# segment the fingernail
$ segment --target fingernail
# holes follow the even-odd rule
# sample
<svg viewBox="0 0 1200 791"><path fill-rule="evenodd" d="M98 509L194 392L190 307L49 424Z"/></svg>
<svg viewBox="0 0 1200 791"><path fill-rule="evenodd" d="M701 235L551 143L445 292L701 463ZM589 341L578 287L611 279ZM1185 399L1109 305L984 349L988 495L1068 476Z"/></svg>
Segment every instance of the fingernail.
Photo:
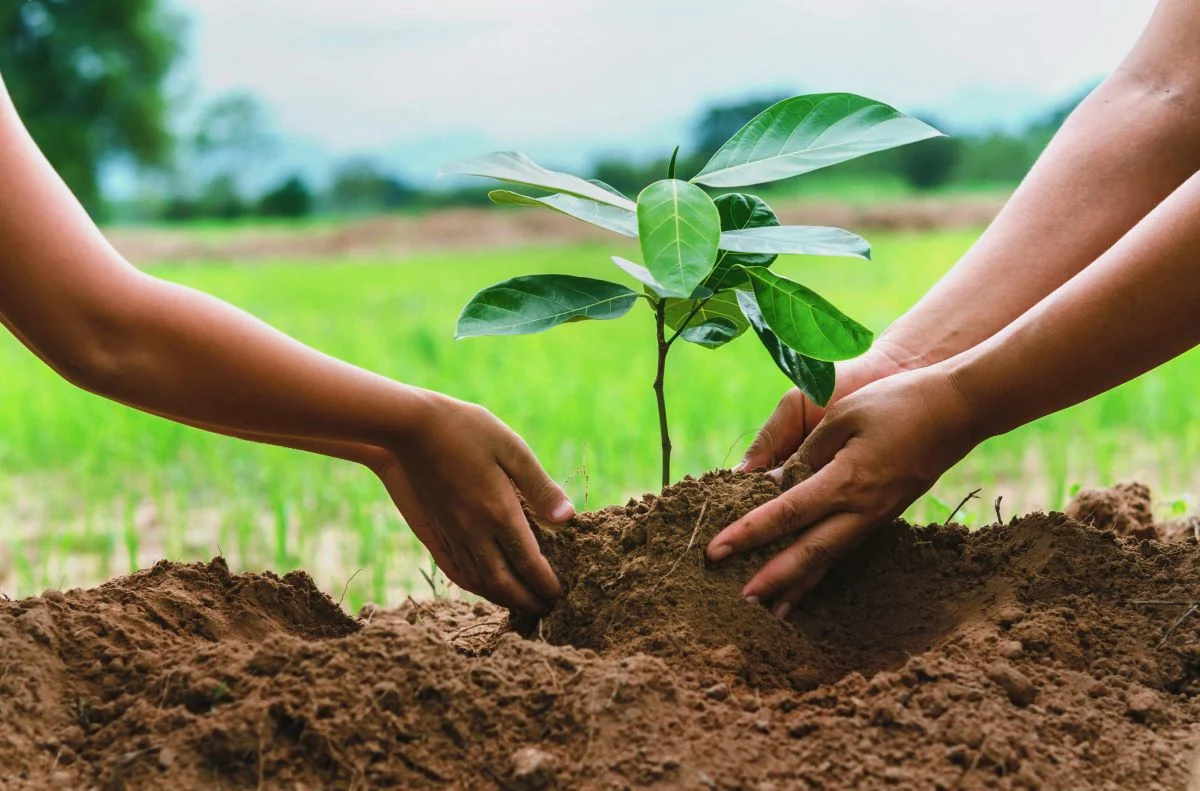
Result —
<svg viewBox="0 0 1200 791"><path fill-rule="evenodd" d="M783 619L787 617L792 607L790 603L786 602L782 602L774 608L773 612L776 617Z"/></svg>
<svg viewBox="0 0 1200 791"><path fill-rule="evenodd" d="M575 509L573 505L570 501L565 500L555 507L551 513L551 518L557 522L564 522L570 519L575 513Z"/></svg>
<svg viewBox="0 0 1200 791"><path fill-rule="evenodd" d="M758 596L750 595L743 598L747 603L753 605L757 605L761 602Z"/></svg>
<svg viewBox="0 0 1200 791"><path fill-rule="evenodd" d="M744 459L732 468L732 471L737 472L743 472L746 466L746 461Z"/></svg>
<svg viewBox="0 0 1200 791"><path fill-rule="evenodd" d="M723 544L714 548L709 551L709 558L711 562L719 562L730 556L733 551L731 546L727 544Z"/></svg>

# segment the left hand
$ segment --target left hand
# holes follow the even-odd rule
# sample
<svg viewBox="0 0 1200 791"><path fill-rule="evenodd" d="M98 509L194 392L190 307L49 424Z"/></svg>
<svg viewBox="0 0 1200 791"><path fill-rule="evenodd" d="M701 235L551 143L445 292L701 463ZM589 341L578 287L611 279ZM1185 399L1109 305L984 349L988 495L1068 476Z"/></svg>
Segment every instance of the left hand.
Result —
<svg viewBox="0 0 1200 791"><path fill-rule="evenodd" d="M974 416L968 403L943 365L882 378L836 403L796 452L815 474L772 501L757 508L723 530L708 544L707 555L712 562L764 545L790 533L800 533L795 542L772 558L742 589L747 601L770 603L776 615L784 618L800 599L818 584L832 564L859 545L873 529L895 519L977 444Z"/></svg>

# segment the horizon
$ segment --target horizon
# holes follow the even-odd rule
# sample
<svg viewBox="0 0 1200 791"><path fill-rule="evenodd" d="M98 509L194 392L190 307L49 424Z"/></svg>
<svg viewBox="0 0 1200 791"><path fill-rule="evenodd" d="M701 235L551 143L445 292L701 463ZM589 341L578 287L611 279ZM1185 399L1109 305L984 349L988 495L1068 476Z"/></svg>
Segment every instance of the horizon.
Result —
<svg viewBox="0 0 1200 791"><path fill-rule="evenodd" d="M438 167L447 161L496 149L517 148L549 166L579 169L614 151L636 160L662 155L678 143L688 143L698 113L713 102L787 92L849 91L869 96L909 112L935 118L952 133L1013 130L1091 86L1115 66L1140 32L1155 3L1069 0L1047 8L1029 0L1007 3L967 2L948 8L931 0L866 0L842 5L758 0L751 20L745 7L668 1L643 9L632 0L586 1L565 6L552 0L523 0L520 14L480 0L450 0L431 6L364 0L350 5L268 0L248 6L229 0L174 0L188 18L187 51L176 80L191 100L180 119L218 96L241 91L255 94L267 108L278 143L270 177L294 170L319 183L338 161L365 155L416 184L433 184ZM632 56L614 57L616 41L622 53L656 52L649 71ZM692 43L722 38L718 58ZM820 29L804 29L805 18L823 18ZM751 68L729 69L729 59L753 63Z"/></svg>

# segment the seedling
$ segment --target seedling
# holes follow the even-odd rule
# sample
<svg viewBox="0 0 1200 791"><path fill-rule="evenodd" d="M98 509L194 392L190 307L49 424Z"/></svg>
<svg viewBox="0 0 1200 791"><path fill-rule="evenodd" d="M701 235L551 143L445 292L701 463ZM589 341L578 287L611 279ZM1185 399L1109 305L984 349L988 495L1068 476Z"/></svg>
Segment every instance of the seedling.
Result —
<svg viewBox="0 0 1200 791"><path fill-rule="evenodd" d="M887 105L854 94L834 93L793 97L770 106L731 137L690 181L675 178L676 148L665 179L645 187L634 201L604 183L546 169L516 151L497 152L445 166L445 174L482 176L551 193L540 197L502 189L488 193L493 203L548 208L641 242L642 264L612 256L614 265L641 285L640 291L607 280L560 274L519 276L481 290L466 304L458 320L456 338L535 333L572 321L620 319L641 299L654 313L657 347L657 370L654 382L661 437L663 487L669 483L671 447L663 379L669 350L680 339L711 349L722 347L751 328L781 371L815 403L826 405L835 385L834 362L859 356L869 348L873 334L815 292L768 269L780 253L870 258L867 240L844 229L814 226L783 226L765 201L750 193L726 191L712 198L701 186L722 190L760 184L803 174L874 152L941 135L936 129Z"/></svg>

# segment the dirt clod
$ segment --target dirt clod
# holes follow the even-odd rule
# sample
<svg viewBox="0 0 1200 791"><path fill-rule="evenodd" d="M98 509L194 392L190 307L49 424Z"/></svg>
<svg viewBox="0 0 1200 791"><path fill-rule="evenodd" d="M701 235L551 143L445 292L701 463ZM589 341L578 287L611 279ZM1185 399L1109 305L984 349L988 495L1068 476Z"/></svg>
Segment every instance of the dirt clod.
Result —
<svg viewBox="0 0 1200 791"><path fill-rule="evenodd" d="M554 612L522 638L491 606L451 601L415 603L352 620L302 574L233 574L221 559L205 564L162 564L97 588L0 603L0 788L294 788L519 789L701 788L736 789L849 788L1185 788L1200 735L1200 617L1178 621L1182 608L1138 605L1144 600L1195 601L1200 551L1195 541L1142 541L1081 524L1061 514L1038 514L971 532L957 526L913 527L900 522L876 533L782 621L740 599L740 585L776 547L709 566L703 548L717 530L779 493L769 476L723 472L683 482L657 495L580 517L568 528L540 537L567 590Z"/></svg>
<svg viewBox="0 0 1200 791"><path fill-rule="evenodd" d="M1006 662L998 661L989 666L986 673L988 679L995 683L1003 690L1014 705L1021 706L1027 706L1033 702L1036 697L1037 689L1031 680L1025 675Z"/></svg>

